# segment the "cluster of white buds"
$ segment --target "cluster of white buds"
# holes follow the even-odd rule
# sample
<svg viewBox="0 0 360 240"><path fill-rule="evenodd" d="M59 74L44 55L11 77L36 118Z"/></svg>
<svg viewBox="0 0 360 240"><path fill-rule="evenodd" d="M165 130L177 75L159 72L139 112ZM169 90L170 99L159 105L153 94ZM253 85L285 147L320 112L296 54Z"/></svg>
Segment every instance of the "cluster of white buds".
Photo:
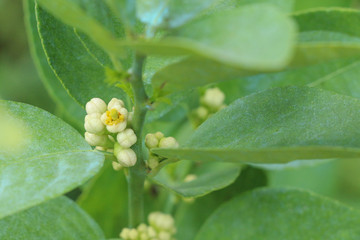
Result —
<svg viewBox="0 0 360 240"><path fill-rule="evenodd" d="M84 126L86 131L85 136L86 141L92 146L96 146L96 149L102 150L113 151L114 154L118 161L119 162L113 162L113 166L115 170L119 170L123 167L130 167L135 165L137 159L134 151L130 147L137 142L137 138L133 130L127 127L129 120L129 114L124 105L124 101L114 98L107 104L101 98L92 98L86 105L86 110L87 114L85 118L85 122Z"/></svg>
<svg viewBox="0 0 360 240"><path fill-rule="evenodd" d="M225 98L225 94L218 88L210 88L205 91L204 95L200 98L200 106L196 109L193 111L194 121L195 125L198 126L208 118L212 115L227 106L224 103Z"/></svg>
<svg viewBox="0 0 360 240"><path fill-rule="evenodd" d="M177 148L179 145L175 138L171 137L165 137L163 133L159 132L153 133L155 134L150 133L145 136L145 143L146 147L150 150L153 148ZM158 166L160 160L158 156L150 152L149 157L148 161L147 159L147 164L150 169L153 169Z"/></svg>
<svg viewBox="0 0 360 240"><path fill-rule="evenodd" d="M175 240L173 236L177 232L174 224L174 220L171 215L160 213L162 212L152 212L148 217L149 225L141 224L135 229L124 228L120 234L120 237L124 240Z"/></svg>

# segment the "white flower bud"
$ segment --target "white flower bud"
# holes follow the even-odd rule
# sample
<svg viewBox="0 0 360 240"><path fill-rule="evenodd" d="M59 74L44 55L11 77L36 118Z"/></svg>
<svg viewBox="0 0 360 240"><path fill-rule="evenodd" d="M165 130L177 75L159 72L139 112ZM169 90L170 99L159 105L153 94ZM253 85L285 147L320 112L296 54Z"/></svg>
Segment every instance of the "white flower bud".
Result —
<svg viewBox="0 0 360 240"><path fill-rule="evenodd" d="M218 88L209 88L211 89L207 89L204 95L201 100L202 103L207 106L213 109L219 109L223 104L225 97L224 93Z"/></svg>
<svg viewBox="0 0 360 240"><path fill-rule="evenodd" d="M135 153L132 149L128 148L122 148L119 143L115 143L114 148L114 154L116 157L119 163L124 167L130 167L135 165L137 160L136 154Z"/></svg>
<svg viewBox="0 0 360 240"><path fill-rule="evenodd" d="M88 102L87 102L86 106L86 110L87 114L98 113L102 114L103 113L105 112L107 107L105 102L102 99L98 98L93 98Z"/></svg>
<svg viewBox="0 0 360 240"><path fill-rule="evenodd" d="M125 228L124 227L121 231L120 236L122 239L128 239L129 234L130 230L131 229Z"/></svg>
<svg viewBox="0 0 360 240"><path fill-rule="evenodd" d="M120 171L123 167L120 163L116 162L112 162L113 169L116 171Z"/></svg>
<svg viewBox="0 0 360 240"><path fill-rule="evenodd" d="M125 106L123 101L119 99L115 98L112 98L110 102L108 104L107 109L110 110L114 108L119 110L118 111Z"/></svg>
<svg viewBox="0 0 360 240"><path fill-rule="evenodd" d="M134 240L136 240L138 236L138 233L136 229L131 229L129 233L129 239Z"/></svg>
<svg viewBox="0 0 360 240"><path fill-rule="evenodd" d="M113 133L117 133L122 131L126 128L127 122L127 118L128 112L126 108L123 108L117 109L114 108L109 111L107 111L103 114L101 116L101 121L106 125L106 129L110 132Z"/></svg>
<svg viewBox="0 0 360 240"><path fill-rule="evenodd" d="M162 138L159 143L159 148L177 148L179 145L175 139L176 138L170 137L165 137L167 138Z"/></svg>
<svg viewBox="0 0 360 240"><path fill-rule="evenodd" d="M156 131L155 136L159 141L164 137L164 134L161 132L157 132Z"/></svg>
<svg viewBox="0 0 360 240"><path fill-rule="evenodd" d="M137 139L137 138L133 130L131 129L125 129L125 130L119 133L118 133L117 137L117 141L120 145L121 147L125 148L129 148L136 143Z"/></svg>
<svg viewBox="0 0 360 240"><path fill-rule="evenodd" d="M84 126L86 131L90 133L97 134L99 135L105 132L105 126L101 120L101 114L99 113L93 113L85 116L85 121Z"/></svg>
<svg viewBox="0 0 360 240"><path fill-rule="evenodd" d="M156 134L152 134L150 133L145 136L145 144L149 149L158 147L159 141L155 135Z"/></svg>
<svg viewBox="0 0 360 240"><path fill-rule="evenodd" d="M208 109L202 106L200 106L200 107L196 109L196 113L199 118L201 119L205 119L207 118L209 113Z"/></svg>
<svg viewBox="0 0 360 240"><path fill-rule="evenodd" d="M194 181L197 177L197 176L193 174L190 174L186 176L184 180L184 182L189 182Z"/></svg>
<svg viewBox="0 0 360 240"><path fill-rule="evenodd" d="M159 164L159 159L155 156L150 156L147 162L150 169L152 169L156 168Z"/></svg>
<svg viewBox="0 0 360 240"><path fill-rule="evenodd" d="M147 227L146 224L143 223L141 224L137 227L137 230L140 232L146 232L147 231Z"/></svg>
<svg viewBox="0 0 360 240"><path fill-rule="evenodd" d="M85 132L85 140L92 146L100 146L104 147L109 146L110 142L109 137L108 139L107 135L98 135L87 132Z"/></svg>
<svg viewBox="0 0 360 240"><path fill-rule="evenodd" d="M157 234L156 233L155 229L153 227L149 226L147 230L147 234L151 239L156 237Z"/></svg>
<svg viewBox="0 0 360 240"><path fill-rule="evenodd" d="M171 240L171 234L165 231L163 231L159 233L159 235L158 240Z"/></svg>

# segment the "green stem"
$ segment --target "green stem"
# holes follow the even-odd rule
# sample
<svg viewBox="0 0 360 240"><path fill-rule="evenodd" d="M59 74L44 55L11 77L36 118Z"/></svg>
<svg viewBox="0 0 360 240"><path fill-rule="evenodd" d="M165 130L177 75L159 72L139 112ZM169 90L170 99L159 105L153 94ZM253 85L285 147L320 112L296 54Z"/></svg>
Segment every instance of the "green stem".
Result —
<svg viewBox="0 0 360 240"><path fill-rule="evenodd" d="M145 91L144 84L142 80L142 74L145 57L136 53L132 69L133 73L130 81L134 94L134 114L132 124L133 129L138 138L137 142L132 148L135 152L137 156L137 161L135 165L129 169L129 173L127 177L128 183L129 216L129 227L135 227L144 221L144 185L146 174L146 170L143 152L142 149L142 132L147 110L146 104L148 99Z"/></svg>

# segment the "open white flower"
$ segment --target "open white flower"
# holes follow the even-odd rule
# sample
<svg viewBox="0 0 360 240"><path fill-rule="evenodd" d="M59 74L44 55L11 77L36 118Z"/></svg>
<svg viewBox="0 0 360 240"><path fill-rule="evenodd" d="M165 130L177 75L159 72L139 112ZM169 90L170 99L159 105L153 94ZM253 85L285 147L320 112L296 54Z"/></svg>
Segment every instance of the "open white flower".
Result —
<svg viewBox="0 0 360 240"><path fill-rule="evenodd" d="M99 135L104 133L105 131L105 126L101 120L101 114L99 113L93 113L85 116L85 121L84 126L86 131L90 133L97 134Z"/></svg>
<svg viewBox="0 0 360 240"><path fill-rule="evenodd" d="M102 99L98 98L93 98L88 102L87 102L86 106L86 110L87 114L99 113L101 114L105 112L107 108L106 104Z"/></svg>
<svg viewBox="0 0 360 240"><path fill-rule="evenodd" d="M137 139L137 138L133 130L131 129L125 129L125 130L119 133L118 133L117 137L117 141L120 145L121 147L125 148L129 148L136 143Z"/></svg>
<svg viewBox="0 0 360 240"><path fill-rule="evenodd" d="M127 117L128 113L127 109L123 107L118 104L115 104L111 109L102 114L101 119L102 122L106 125L106 129L110 132L113 133L117 133L122 131L126 128L127 122Z"/></svg>

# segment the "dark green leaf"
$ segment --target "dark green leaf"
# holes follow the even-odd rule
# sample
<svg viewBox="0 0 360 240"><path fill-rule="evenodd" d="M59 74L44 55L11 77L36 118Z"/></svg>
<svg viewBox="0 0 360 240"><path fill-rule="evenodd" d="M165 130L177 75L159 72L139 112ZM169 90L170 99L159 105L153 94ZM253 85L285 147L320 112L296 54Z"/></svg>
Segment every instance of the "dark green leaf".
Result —
<svg viewBox="0 0 360 240"><path fill-rule="evenodd" d="M44 84L52 98L56 101L60 108L65 114L65 118L71 120L69 121L79 129L83 129L83 120L85 115L83 110L77 102L75 102L63 87L53 72L48 63L38 34L36 18L35 13L35 4L34 0L24 0L24 10L26 19L25 23L27 28L28 39L30 43L30 49L36 66L42 80Z"/></svg>
<svg viewBox="0 0 360 240"><path fill-rule="evenodd" d="M75 99L84 106L91 98L98 97L108 102L111 98L116 97L125 100L127 99L126 94L119 88L106 84L106 76L105 69L92 57L90 55L76 36L72 28L66 26L38 7L36 11L40 36L51 67L52 67L57 76Z"/></svg>

